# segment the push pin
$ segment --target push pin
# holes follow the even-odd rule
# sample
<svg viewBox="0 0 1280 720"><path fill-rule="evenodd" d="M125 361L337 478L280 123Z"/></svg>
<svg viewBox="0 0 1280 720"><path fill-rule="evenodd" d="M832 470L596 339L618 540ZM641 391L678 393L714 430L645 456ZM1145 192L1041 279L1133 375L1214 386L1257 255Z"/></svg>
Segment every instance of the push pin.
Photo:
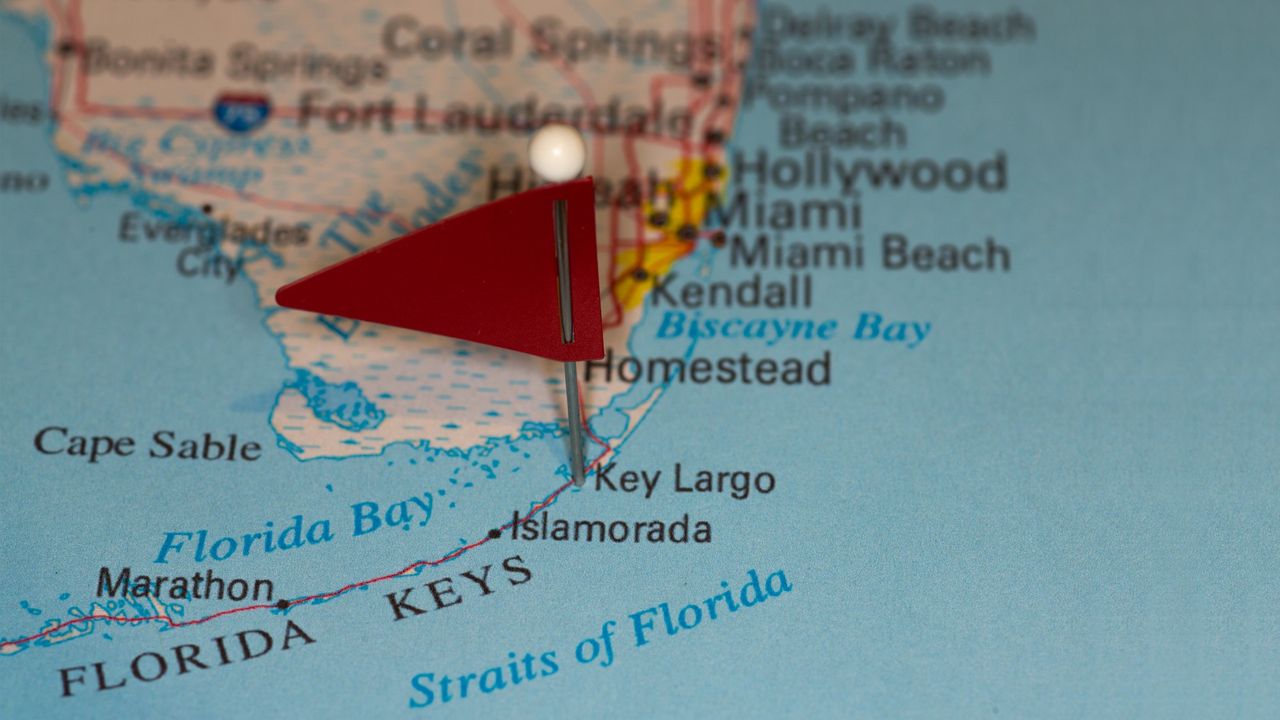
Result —
<svg viewBox="0 0 1280 720"><path fill-rule="evenodd" d="M596 252L594 189L591 177L576 179L585 166L585 143L576 129L563 125L546 125L534 134L529 146L529 159L535 173L552 183L473 208L367 250L282 287L276 293L276 302L284 307L433 333L527 353L563 362L569 423L570 469L576 486L585 483L584 444L576 362L604 357L603 330Z"/></svg>
<svg viewBox="0 0 1280 720"><path fill-rule="evenodd" d="M573 179L580 175L585 165L585 143L577 130L569 125L545 125L534 134L529 146L529 159L534 172L550 182L562 182ZM569 344L574 343L574 329L572 307L572 279L569 240L567 199L555 199L552 206L557 264L559 310L562 343ZM563 364L568 412L571 472L575 485L581 487L585 481L584 446L576 361L567 361Z"/></svg>

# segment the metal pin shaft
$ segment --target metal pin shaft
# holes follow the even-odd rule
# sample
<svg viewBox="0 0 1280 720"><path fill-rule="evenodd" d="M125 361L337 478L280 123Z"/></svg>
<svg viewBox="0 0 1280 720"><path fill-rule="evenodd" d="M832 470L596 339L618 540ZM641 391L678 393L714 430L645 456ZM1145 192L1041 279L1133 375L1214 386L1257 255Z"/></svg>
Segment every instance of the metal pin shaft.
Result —
<svg viewBox="0 0 1280 720"><path fill-rule="evenodd" d="M564 368L569 414L570 429L569 434L571 467L574 484L579 487L583 486L585 479L583 440L582 435L583 431L579 407L579 397L576 370L576 362L565 362Z"/></svg>
<svg viewBox="0 0 1280 720"><path fill-rule="evenodd" d="M567 224L567 201L556 199L553 203L553 215L558 273L558 284L562 342L571 344L574 338ZM581 487L585 482L584 456L580 407L576 368L576 362L565 362L564 371L568 410L571 473L575 485Z"/></svg>

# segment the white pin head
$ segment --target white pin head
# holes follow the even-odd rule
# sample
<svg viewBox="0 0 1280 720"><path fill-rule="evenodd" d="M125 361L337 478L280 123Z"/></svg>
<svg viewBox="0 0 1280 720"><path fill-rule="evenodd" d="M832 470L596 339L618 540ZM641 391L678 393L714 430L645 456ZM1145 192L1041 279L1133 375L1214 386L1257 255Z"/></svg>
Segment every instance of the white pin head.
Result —
<svg viewBox="0 0 1280 720"><path fill-rule="evenodd" d="M585 143L581 134L572 126L561 124L546 124L533 135L528 148L530 163L536 174L551 182L563 182L577 177L584 170L586 152Z"/></svg>

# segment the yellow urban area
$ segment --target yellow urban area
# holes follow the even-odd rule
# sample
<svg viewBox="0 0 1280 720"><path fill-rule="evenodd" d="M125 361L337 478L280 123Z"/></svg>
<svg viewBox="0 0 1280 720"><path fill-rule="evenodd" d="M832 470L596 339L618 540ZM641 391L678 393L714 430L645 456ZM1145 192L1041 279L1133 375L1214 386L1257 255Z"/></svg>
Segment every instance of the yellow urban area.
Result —
<svg viewBox="0 0 1280 720"><path fill-rule="evenodd" d="M722 165L699 158L683 158L674 163L673 180L657 196L647 200L644 207L645 218L650 218L657 214L665 215L666 221L659 227L652 227L652 231L661 232L659 239L647 239L642 246L631 246L620 249L617 258L618 276L614 278L615 291L624 312L641 305L653 279L667 272L672 264L694 250L697 235L682 238L680 229L690 227L699 234L711 207L711 199L718 188L727 178L727 171Z"/></svg>

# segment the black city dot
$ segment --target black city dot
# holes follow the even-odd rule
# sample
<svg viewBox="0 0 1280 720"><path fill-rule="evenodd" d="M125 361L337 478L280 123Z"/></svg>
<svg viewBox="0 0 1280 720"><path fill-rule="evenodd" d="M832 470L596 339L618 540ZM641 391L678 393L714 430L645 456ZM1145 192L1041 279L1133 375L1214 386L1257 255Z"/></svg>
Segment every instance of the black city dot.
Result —
<svg viewBox="0 0 1280 720"><path fill-rule="evenodd" d="M204 214L212 214L214 207L210 204L205 204L200 208Z"/></svg>
<svg viewBox="0 0 1280 720"><path fill-rule="evenodd" d="M695 87L701 88L705 88L709 86L711 82L711 77L707 74L697 74L692 77L692 82Z"/></svg>
<svg viewBox="0 0 1280 720"><path fill-rule="evenodd" d="M62 55L70 55L76 52L78 48L77 44L73 41L68 40L60 43L57 48L58 53Z"/></svg>
<svg viewBox="0 0 1280 720"><path fill-rule="evenodd" d="M649 273L643 268L637 268L632 272L632 276L634 280L639 281L646 281L649 277Z"/></svg>
<svg viewBox="0 0 1280 720"><path fill-rule="evenodd" d="M680 226L677 232L677 236L681 239L687 241L694 241L697 237L697 228L693 225L689 224L685 224Z"/></svg>
<svg viewBox="0 0 1280 720"><path fill-rule="evenodd" d="M495 528L490 530L488 534L489 539L498 539L502 534L500 529Z"/></svg>
<svg viewBox="0 0 1280 720"><path fill-rule="evenodd" d="M711 242L714 247L719 248L723 247L726 243L726 234L722 231L716 231L711 238Z"/></svg>
<svg viewBox="0 0 1280 720"><path fill-rule="evenodd" d="M289 606L289 601L285 599L279 599L276 604L277 609L282 610L286 610Z"/></svg>
<svg viewBox="0 0 1280 720"><path fill-rule="evenodd" d="M654 227L664 227L668 221L668 217L666 213L662 212L654 212L649 215L648 220L649 224Z"/></svg>
<svg viewBox="0 0 1280 720"><path fill-rule="evenodd" d="M723 142L724 138L724 132L718 129L708 130L705 136L705 139L708 144L719 144Z"/></svg>
<svg viewBox="0 0 1280 720"><path fill-rule="evenodd" d="M722 169L718 164L713 163L709 163L704 166L703 171L704 176L708 179L716 179L721 175Z"/></svg>

